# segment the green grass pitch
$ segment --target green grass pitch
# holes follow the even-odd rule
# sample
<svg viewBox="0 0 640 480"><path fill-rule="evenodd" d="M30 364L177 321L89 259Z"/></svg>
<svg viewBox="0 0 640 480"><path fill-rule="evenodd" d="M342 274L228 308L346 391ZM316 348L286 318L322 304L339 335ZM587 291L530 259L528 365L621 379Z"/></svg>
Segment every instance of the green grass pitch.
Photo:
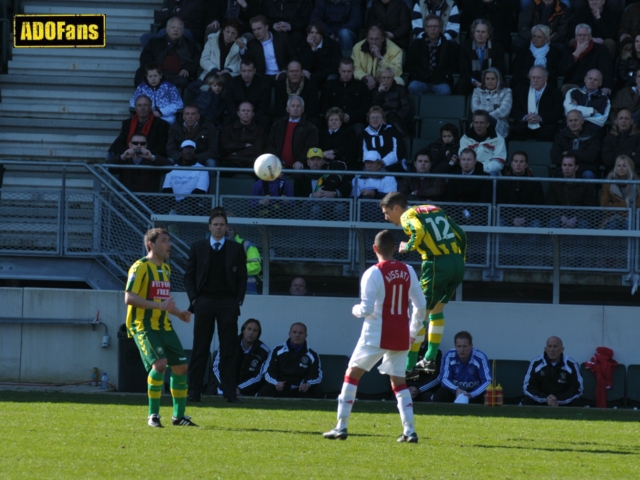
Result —
<svg viewBox="0 0 640 480"><path fill-rule="evenodd" d="M424 479L437 478L636 479L640 478L640 410L561 409L516 407L488 408L482 406L416 404L416 429L421 440L417 445L395 443L401 429L395 402L356 402L349 426L350 437L345 441L327 441L320 434L334 426L336 401L287 401L246 399L242 405L232 407L219 398L204 397L203 403L188 406L187 412L201 428L171 427L170 397L163 397L162 411L165 429L152 429L146 425L146 397L142 395L46 393L1 391L0 396L0 437L2 444L0 459L0 478L93 478L192 479L239 478Z"/></svg>

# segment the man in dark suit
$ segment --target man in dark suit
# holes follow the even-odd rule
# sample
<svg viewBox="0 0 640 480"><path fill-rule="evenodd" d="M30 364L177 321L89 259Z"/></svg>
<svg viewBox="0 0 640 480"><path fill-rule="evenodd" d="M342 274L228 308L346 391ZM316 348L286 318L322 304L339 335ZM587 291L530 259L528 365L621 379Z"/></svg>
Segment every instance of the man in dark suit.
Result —
<svg viewBox="0 0 640 480"><path fill-rule="evenodd" d="M534 139L540 141L552 141L558 131L558 122L564 118L564 111L562 106L563 98L559 90L548 82L549 73L544 67L534 66L529 71L530 86L518 85L513 89L513 106L511 114L514 124L511 131L513 140L521 140Z"/></svg>
<svg viewBox="0 0 640 480"><path fill-rule="evenodd" d="M251 28L255 38L249 41L245 50L240 52L244 58L249 58L253 59L257 72L273 81L278 79L279 75L287 73L285 69L294 54L293 49L286 34L275 32L270 32L267 18L262 15L258 15L250 20Z"/></svg>
<svg viewBox="0 0 640 480"><path fill-rule="evenodd" d="M267 135L270 125L270 113L271 91L270 82L257 74L253 59L248 58L244 58L241 63L240 68L240 75L233 77L228 83L229 112L225 122L227 125L235 122L238 118L237 113L242 102L250 102L254 107L255 120L264 130Z"/></svg>
<svg viewBox="0 0 640 480"><path fill-rule="evenodd" d="M238 330L237 321L245 295L247 282L246 256L243 246L236 242L224 240L227 227L226 212L221 208L216 208L211 211L209 219L209 228L212 238L194 242L191 246L184 277L186 291L190 302L189 310L195 314L194 328L193 351L188 371L189 379L189 400L193 402L200 401L207 361L215 328L215 320L218 324L221 386L228 403L239 403L236 394L236 382L235 373L238 344L237 340Z"/></svg>

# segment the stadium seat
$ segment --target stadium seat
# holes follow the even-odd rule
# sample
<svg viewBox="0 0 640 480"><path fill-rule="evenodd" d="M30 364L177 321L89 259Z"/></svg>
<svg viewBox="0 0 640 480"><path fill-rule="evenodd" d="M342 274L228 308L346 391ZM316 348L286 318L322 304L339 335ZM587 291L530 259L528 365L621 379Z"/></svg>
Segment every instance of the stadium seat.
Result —
<svg viewBox="0 0 640 480"><path fill-rule="evenodd" d="M417 138L413 140L412 144L413 143L412 147L411 158L413 160L417 152L423 149L428 146L428 145L434 141L434 139L424 138Z"/></svg>
<svg viewBox="0 0 640 480"><path fill-rule="evenodd" d="M525 151L528 155L529 160L528 162L530 167L534 165L550 167L552 164L550 156L550 151L553 144L552 142L522 141L510 141L508 145L508 156L510 160L513 152L520 150Z"/></svg>
<svg viewBox="0 0 640 480"><path fill-rule="evenodd" d="M640 406L640 365L629 365L627 368L627 406L632 407L636 407Z"/></svg>
<svg viewBox="0 0 640 480"><path fill-rule="evenodd" d="M495 364L495 368L494 373L495 377L495 383L501 385L503 389L504 404L519 404L523 394L523 384L526 373L531 362L524 360L494 360Z"/></svg>
<svg viewBox="0 0 640 480"><path fill-rule="evenodd" d="M345 372L348 366L349 357L342 355L327 355L323 354L321 357L323 376L321 384L321 388L325 398L337 398L341 390Z"/></svg>
<svg viewBox="0 0 640 480"><path fill-rule="evenodd" d="M459 95L440 96L434 95L429 95L422 98L420 104L420 111L419 115L421 119L430 118L430 119L449 118L456 118L458 122L468 118L467 109L467 100L465 96Z"/></svg>
<svg viewBox="0 0 640 480"><path fill-rule="evenodd" d="M230 178L220 178L220 195L250 195L254 184L257 180L249 174L234 174L234 176Z"/></svg>
<svg viewBox="0 0 640 480"><path fill-rule="evenodd" d="M620 406L624 406L626 377L626 367L619 363L614 371L613 380L613 388L607 391L607 407ZM596 401L595 393L597 382L595 376L587 369L583 362L580 366L580 372L583 378L583 398L585 405L596 406Z"/></svg>
<svg viewBox="0 0 640 480"><path fill-rule="evenodd" d="M381 362L380 360L369 372L365 372L358 385L357 398L368 399L378 399L387 398L390 396L391 386L389 377L380 373L378 367Z"/></svg>

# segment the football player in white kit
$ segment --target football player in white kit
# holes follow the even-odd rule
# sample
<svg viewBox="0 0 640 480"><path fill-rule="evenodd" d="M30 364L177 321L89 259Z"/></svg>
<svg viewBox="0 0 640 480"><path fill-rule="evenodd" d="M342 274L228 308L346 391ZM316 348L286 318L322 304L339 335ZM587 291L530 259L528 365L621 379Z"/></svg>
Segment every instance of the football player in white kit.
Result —
<svg viewBox="0 0 640 480"><path fill-rule="evenodd" d="M361 280L361 302L353 307L352 312L356 318L365 318L360 338L351 357L338 401L338 422L335 428L323 434L326 439L347 439L347 424L356 395L359 379L382 358L384 359L378 369L383 374L389 375L397 401L403 427L403 434L398 438L398 442L418 443L418 438L414 428L414 420L412 399L405 380L406 361L410 345L423 325L423 321L426 313L426 301L416 274L412 267L393 259L393 254L396 249L395 238L389 230L383 230L376 235L373 249L380 262L366 270ZM409 310L410 303L414 304L410 319Z"/></svg>

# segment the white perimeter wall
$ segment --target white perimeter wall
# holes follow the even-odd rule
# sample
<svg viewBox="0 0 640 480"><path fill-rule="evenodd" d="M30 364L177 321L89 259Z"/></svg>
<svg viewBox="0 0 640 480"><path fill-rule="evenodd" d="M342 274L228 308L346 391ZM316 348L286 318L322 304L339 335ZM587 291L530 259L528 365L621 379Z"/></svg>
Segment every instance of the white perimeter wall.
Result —
<svg viewBox="0 0 640 480"><path fill-rule="evenodd" d="M112 343L108 349L100 348L104 327L53 325L14 325L0 324L0 381L67 383L90 380L93 366L108 372L111 383L117 384L117 360L118 342L116 332L125 319L126 313L122 292L46 289L20 289L0 288L0 317L71 318L93 318L100 309L100 319L107 324ZM445 309L446 319L445 335L441 348L445 351L452 347L452 337L458 330L467 330L474 336L474 346L484 351L490 358L528 360L541 353L547 338L555 334L563 339L567 354L579 362L590 359L596 347L603 345L613 349L617 361L626 365L640 363L640 349L636 348L640 321L637 308L626 307L454 302ZM308 325L310 346L321 354L350 354L359 335L362 321L351 316L351 307L357 299L321 297L247 296L239 324L251 317L259 319L263 327L262 340L272 347L285 341L291 323L300 321ZM174 326L186 349L192 346L192 326L174 319ZM174 294L178 305L183 308L187 305L186 294ZM217 339L212 347L217 349Z"/></svg>

